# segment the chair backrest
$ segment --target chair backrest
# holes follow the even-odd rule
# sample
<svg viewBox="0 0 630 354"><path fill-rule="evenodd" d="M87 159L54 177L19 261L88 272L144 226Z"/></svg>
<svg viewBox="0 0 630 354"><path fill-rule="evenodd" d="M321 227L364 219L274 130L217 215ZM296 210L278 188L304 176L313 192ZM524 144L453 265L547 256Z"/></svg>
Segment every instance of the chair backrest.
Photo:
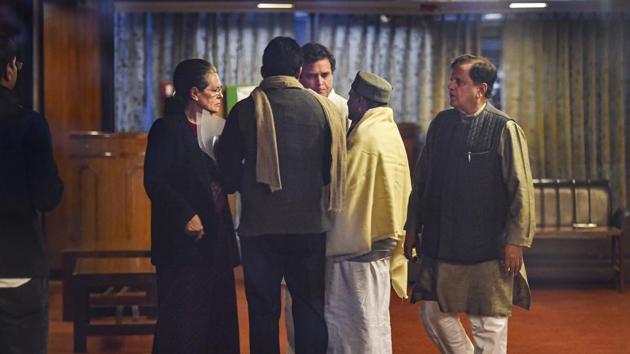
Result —
<svg viewBox="0 0 630 354"><path fill-rule="evenodd" d="M604 180L568 180L534 179L537 228L554 227L570 227L576 223L591 223L601 226L609 226L611 211L610 191L608 181Z"/></svg>
<svg viewBox="0 0 630 354"><path fill-rule="evenodd" d="M410 170L412 174L419 154L420 143L419 140L420 127L414 123L406 123L397 123L397 125L404 143L408 159Z"/></svg>

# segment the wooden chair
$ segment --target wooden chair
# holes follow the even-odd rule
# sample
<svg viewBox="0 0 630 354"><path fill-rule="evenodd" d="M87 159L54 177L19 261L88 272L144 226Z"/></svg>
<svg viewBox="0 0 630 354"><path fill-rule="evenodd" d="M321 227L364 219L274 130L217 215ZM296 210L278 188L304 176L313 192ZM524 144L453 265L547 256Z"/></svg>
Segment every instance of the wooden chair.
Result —
<svg viewBox="0 0 630 354"><path fill-rule="evenodd" d="M612 211L609 185L608 181L602 180L593 181L589 180L561 180L539 179L534 181L537 221L535 240L546 239L570 241L579 239L584 240L611 239L610 265L613 275L613 284L620 292L624 292L624 257L623 240L630 232L630 216L622 210Z"/></svg>

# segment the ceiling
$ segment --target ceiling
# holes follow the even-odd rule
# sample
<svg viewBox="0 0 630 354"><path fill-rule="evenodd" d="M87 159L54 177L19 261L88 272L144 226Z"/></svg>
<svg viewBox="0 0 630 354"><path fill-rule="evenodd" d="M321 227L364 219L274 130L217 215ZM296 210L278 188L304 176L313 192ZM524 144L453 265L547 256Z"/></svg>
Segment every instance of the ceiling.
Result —
<svg viewBox="0 0 630 354"><path fill-rule="evenodd" d="M184 1L162 0L114 0L114 5L117 10L124 11L187 12L210 11L221 11L244 12L259 11L263 12L276 11L296 11L343 14L348 13L413 14L473 13L546 12L630 12L630 0L523 0L519 2L546 2L548 6L544 9L510 9L509 4L518 0L511 1L505 0L401 0L379 1L353 0L328 0L324 1L302 0L272 0L250 1L241 0L231 1L201 0ZM261 10L256 7L259 2L274 3L291 3L295 6L290 9L271 9Z"/></svg>

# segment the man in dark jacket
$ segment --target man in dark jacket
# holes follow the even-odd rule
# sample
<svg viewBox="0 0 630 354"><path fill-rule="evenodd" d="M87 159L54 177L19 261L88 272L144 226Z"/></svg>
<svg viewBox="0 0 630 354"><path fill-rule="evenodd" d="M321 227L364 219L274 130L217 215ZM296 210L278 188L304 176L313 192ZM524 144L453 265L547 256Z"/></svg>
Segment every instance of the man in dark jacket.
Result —
<svg viewBox="0 0 630 354"><path fill-rule="evenodd" d="M524 131L505 113L493 107L489 101L497 75L495 66L486 58L465 54L454 59L451 64L451 74L448 86L451 108L440 112L431 123L427 134L426 143L415 169L406 225L405 256L412 260L414 247L422 260L411 301L423 300L420 316L428 335L442 353L507 353L508 319L514 305L529 309L531 298L523 262L523 247L531 247L535 227L534 192ZM465 313L471 328L472 340L467 335L460 321L459 313Z"/></svg>
<svg viewBox="0 0 630 354"><path fill-rule="evenodd" d="M47 293L48 267L40 213L53 209L61 199L63 188L52 153L51 140L48 124L43 116L20 105L13 92L22 63L18 61L16 43L9 37L0 33L0 167L0 252L0 354L46 353L48 325Z"/></svg>
<svg viewBox="0 0 630 354"><path fill-rule="evenodd" d="M342 171L338 152L343 152L345 144L343 121L331 101L313 92L305 90L298 80L302 66L302 55L299 45L291 38L277 37L270 42L264 51L262 73L264 79L249 97L237 103L229 115L224 132L218 143L217 152L219 166L224 174L226 191L231 193L237 190L241 192L242 210L239 232L242 249L242 258L249 311L251 353L279 354L278 322L280 315L280 289L283 276L293 297L296 353L326 353L327 332L324 316L324 280L326 233L330 225L327 209L337 206L340 179L335 171ZM325 186L330 182L330 198L327 203Z"/></svg>

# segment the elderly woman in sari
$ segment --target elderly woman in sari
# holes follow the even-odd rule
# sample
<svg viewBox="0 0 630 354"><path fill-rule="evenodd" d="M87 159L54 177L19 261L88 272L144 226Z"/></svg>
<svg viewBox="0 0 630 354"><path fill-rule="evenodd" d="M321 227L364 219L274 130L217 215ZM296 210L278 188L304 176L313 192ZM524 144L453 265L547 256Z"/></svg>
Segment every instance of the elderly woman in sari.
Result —
<svg viewBox="0 0 630 354"><path fill-rule="evenodd" d="M222 180L214 160L201 150L197 138L197 126L204 112L215 113L221 108L222 86L216 68L207 61L200 59L188 59L178 64L174 73L175 96L169 99L166 117L156 120L149 133L145 162L145 189L151 201L152 244L151 249L152 262L156 265L158 293L158 318L152 353L239 353L238 322L233 269L238 262L235 234L226 197L222 190Z"/></svg>

